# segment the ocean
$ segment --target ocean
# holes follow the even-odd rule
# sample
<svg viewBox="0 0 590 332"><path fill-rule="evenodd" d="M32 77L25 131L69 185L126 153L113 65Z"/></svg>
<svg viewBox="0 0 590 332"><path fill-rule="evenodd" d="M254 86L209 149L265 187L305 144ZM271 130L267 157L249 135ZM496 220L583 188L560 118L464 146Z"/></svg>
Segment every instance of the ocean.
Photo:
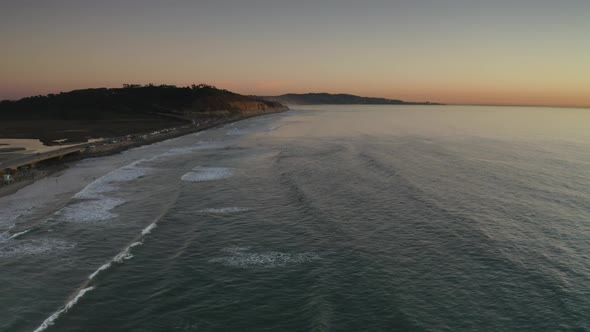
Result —
<svg viewBox="0 0 590 332"><path fill-rule="evenodd" d="M12 195L0 198L0 331L506 331L549 331L590 330L590 110L522 107L431 106L302 106L284 113L262 116L109 156L80 161L59 174L40 180Z"/></svg>

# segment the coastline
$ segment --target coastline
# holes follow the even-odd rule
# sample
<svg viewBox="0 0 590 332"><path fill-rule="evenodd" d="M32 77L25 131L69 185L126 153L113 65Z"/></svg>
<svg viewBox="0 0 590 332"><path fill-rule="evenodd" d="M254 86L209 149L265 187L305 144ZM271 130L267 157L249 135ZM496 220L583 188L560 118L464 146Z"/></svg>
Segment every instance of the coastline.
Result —
<svg viewBox="0 0 590 332"><path fill-rule="evenodd" d="M81 160L104 156L117 154L127 150L167 140L214 128L247 119L260 116L281 113L291 110L287 107L265 112L247 112L238 116L216 119L202 123L195 123L178 127L166 128L150 133L139 133L118 137L109 138L91 145L87 143L81 145L90 145L84 151L78 154L66 156L57 160L53 160L49 163L41 165L35 168L29 168L23 171L17 171L16 181L6 184L0 181L0 198L9 196L30 185L37 181L55 174L68 168L70 163Z"/></svg>

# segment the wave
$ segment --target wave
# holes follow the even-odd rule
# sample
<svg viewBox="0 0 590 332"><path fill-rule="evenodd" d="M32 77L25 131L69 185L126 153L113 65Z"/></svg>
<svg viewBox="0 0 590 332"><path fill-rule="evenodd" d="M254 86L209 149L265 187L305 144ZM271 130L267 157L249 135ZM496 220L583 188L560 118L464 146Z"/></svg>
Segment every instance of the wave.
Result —
<svg viewBox="0 0 590 332"><path fill-rule="evenodd" d="M21 240L9 240L5 241L2 248L0 248L0 257L30 256L37 256L70 249L74 248L77 245L63 240L42 238L41 239Z"/></svg>
<svg viewBox="0 0 590 332"><path fill-rule="evenodd" d="M0 225L6 225L11 227L14 225L14 221L20 217L25 215L30 212L32 208L32 204L24 203L25 206L15 207L11 204L5 209L0 210Z"/></svg>
<svg viewBox="0 0 590 332"><path fill-rule="evenodd" d="M67 221L74 222L94 222L103 221L115 218L117 215L111 212L114 208L125 203L124 199L106 197L105 194L117 190L119 183L133 181L142 178L154 170L154 169L136 166L142 161L138 160L130 164L117 169L97 179L85 187L74 196L75 202L70 204L59 210L54 214Z"/></svg>
<svg viewBox="0 0 590 332"><path fill-rule="evenodd" d="M305 263L315 261L320 259L320 256L312 252L294 253L287 253L275 251L261 252L251 252L251 247L232 247L221 250L228 255L211 259L209 262L214 263L220 263L227 266L233 267L244 268L255 267L268 268L283 267L288 265Z"/></svg>
<svg viewBox="0 0 590 332"><path fill-rule="evenodd" d="M151 233L152 230L157 227L157 224L154 222L142 230L141 234L143 235L147 235L147 234Z"/></svg>
<svg viewBox="0 0 590 332"><path fill-rule="evenodd" d="M99 273L105 270L106 270L111 267L112 263L112 261L106 263L101 266L91 274L88 277L89 280L91 280L95 278Z"/></svg>
<svg viewBox="0 0 590 332"><path fill-rule="evenodd" d="M90 200L86 200L73 204L67 206L55 213L66 221L75 222L95 222L108 220L118 216L110 211L116 207L125 203L125 200L112 198L101 198L103 199Z"/></svg>
<svg viewBox="0 0 590 332"><path fill-rule="evenodd" d="M130 251L135 247L142 245L146 235L150 234L157 226L157 224L169 210L177 199L179 193L177 192L176 194L164 208L160 214L154 219L154 221L144 228L136 238L120 252L109 261L101 266L91 274L89 275L87 279L78 289L78 291L72 300L67 303L64 307L57 311L44 321L35 331L43 331L53 324L55 320L59 318L61 314L66 312L77 303L78 299L82 297L87 292L97 287L89 284L100 274L110 269L114 263L121 263L134 257Z"/></svg>
<svg viewBox="0 0 590 332"><path fill-rule="evenodd" d="M225 214L236 213L248 211L252 210L248 208L236 207L225 207L223 208L209 208L200 210L199 212L205 213L220 214Z"/></svg>
<svg viewBox="0 0 590 332"><path fill-rule="evenodd" d="M236 136L249 134L251 131L245 129L241 129L233 128L226 132L226 135L231 136Z"/></svg>
<svg viewBox="0 0 590 332"><path fill-rule="evenodd" d="M181 181L194 182L210 181L217 180L227 178L232 176L234 172L231 168L217 167L197 167L192 170L181 177Z"/></svg>
<svg viewBox="0 0 590 332"><path fill-rule="evenodd" d="M173 148L165 152L155 155L151 157L140 159L127 166L136 167L143 163L153 161L164 158L191 154L198 151L204 150L217 149L221 149L226 147L226 143L205 141L206 142L201 141L194 145L182 147Z"/></svg>
<svg viewBox="0 0 590 332"><path fill-rule="evenodd" d="M104 264L91 274L88 278L90 280L94 279L99 273L106 270L111 267L113 263L121 263L126 260L133 258L131 251L132 248L139 246L143 244L143 240L146 235L151 233L152 230L157 227L157 223L164 214L163 212L157 219L142 230L139 236L135 238L133 242L126 247L120 252L116 255L108 262Z"/></svg>
<svg viewBox="0 0 590 332"><path fill-rule="evenodd" d="M75 305L79 300L81 298L88 292L96 288L92 286L90 287L84 288L79 291L74 298L67 303L64 307L55 312L42 323L38 328L33 331L36 332L40 332L45 330L49 327L54 324L55 320L59 318L61 314L65 313Z"/></svg>
<svg viewBox="0 0 590 332"><path fill-rule="evenodd" d="M157 220L142 230L141 234L138 239L130 244L126 247L109 261L101 266L91 274L88 276L88 280L92 280L99 274L104 271L105 271L111 267L113 263L121 263L134 257L131 252L132 248L139 246L143 244L143 236L144 236L150 233L152 229L156 227Z"/></svg>
<svg viewBox="0 0 590 332"><path fill-rule="evenodd" d="M154 171L154 168L142 167L140 165L146 162L157 160L163 158L187 154L200 150L224 148L227 145L217 142L204 142L200 141L196 146L189 146L177 148L173 148L165 152L149 157L140 159L117 169L93 181L73 196L74 200L86 200L83 202L76 202L57 211L54 215L57 216L61 215L70 221L86 221L91 222L108 220L117 216L109 210L124 203L110 198L105 198L104 194L115 191L119 188L118 184L121 182L127 182L139 179ZM19 208L11 207L5 211L0 211L0 225L10 225L0 236L0 242L15 238L24 234L36 228L53 218L48 218L30 227L15 234L11 234L10 230L16 226L15 220L33 212L35 206L35 202L18 202L25 205ZM78 165L91 162L87 160L82 160ZM92 203L91 200L97 200Z"/></svg>
<svg viewBox="0 0 590 332"><path fill-rule="evenodd" d="M29 232L32 229L26 229L26 230L15 233L11 233L11 229L15 226L13 224L13 226L8 229L8 230L1 234L0 235L0 243L5 242L9 240L15 239L15 238L25 234Z"/></svg>
<svg viewBox="0 0 590 332"><path fill-rule="evenodd" d="M89 199L100 198L102 194L113 191L117 189L116 182L127 182L136 180L148 174L153 169L140 167L135 166L141 161L137 161L133 163L122 167L105 175L89 184L74 196L74 198L81 199Z"/></svg>
<svg viewBox="0 0 590 332"><path fill-rule="evenodd" d="M252 134L261 132L268 133L272 131L274 131L281 127L278 126L264 126L266 127L242 128L233 128L229 129L226 133L227 136L236 136Z"/></svg>
<svg viewBox="0 0 590 332"><path fill-rule="evenodd" d="M143 241L136 241L138 242L134 242L127 247L120 253L113 258L113 262L121 263L126 260L133 258L133 256L131 253L131 249L137 246L143 245Z"/></svg>
<svg viewBox="0 0 590 332"><path fill-rule="evenodd" d="M197 146L191 146L178 148L174 148L162 154L157 157L165 157L183 155L190 154L194 152L202 150L217 149L221 149L227 146L226 144L218 142L199 142Z"/></svg>

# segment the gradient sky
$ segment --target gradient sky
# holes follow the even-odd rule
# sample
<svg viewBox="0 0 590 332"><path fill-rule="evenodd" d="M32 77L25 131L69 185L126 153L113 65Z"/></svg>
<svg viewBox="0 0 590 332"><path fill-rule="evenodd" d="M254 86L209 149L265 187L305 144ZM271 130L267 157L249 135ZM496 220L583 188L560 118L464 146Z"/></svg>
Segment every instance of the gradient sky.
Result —
<svg viewBox="0 0 590 332"><path fill-rule="evenodd" d="M356 0L292 0L130 1L0 0L0 100L88 87L117 87L124 83L178 84L207 83L241 93L270 95L291 92L337 92L420 101L455 103L590 106L590 0L412 0L404 1Z"/></svg>

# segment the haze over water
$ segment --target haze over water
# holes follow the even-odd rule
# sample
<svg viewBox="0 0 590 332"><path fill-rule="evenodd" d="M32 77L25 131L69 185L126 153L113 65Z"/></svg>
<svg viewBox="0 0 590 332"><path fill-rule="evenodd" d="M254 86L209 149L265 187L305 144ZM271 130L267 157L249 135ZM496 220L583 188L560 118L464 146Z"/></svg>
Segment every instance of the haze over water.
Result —
<svg viewBox="0 0 590 332"><path fill-rule="evenodd" d="M590 112L581 109L433 106L312 106L275 115L265 116L106 157L85 160L55 177L45 178L11 196L0 198L0 305L0 331L108 331L210 331L283 330L348 331L370 330L459 331L463 330L520 331L590 330L590 215L589 204L590 192Z"/></svg>

